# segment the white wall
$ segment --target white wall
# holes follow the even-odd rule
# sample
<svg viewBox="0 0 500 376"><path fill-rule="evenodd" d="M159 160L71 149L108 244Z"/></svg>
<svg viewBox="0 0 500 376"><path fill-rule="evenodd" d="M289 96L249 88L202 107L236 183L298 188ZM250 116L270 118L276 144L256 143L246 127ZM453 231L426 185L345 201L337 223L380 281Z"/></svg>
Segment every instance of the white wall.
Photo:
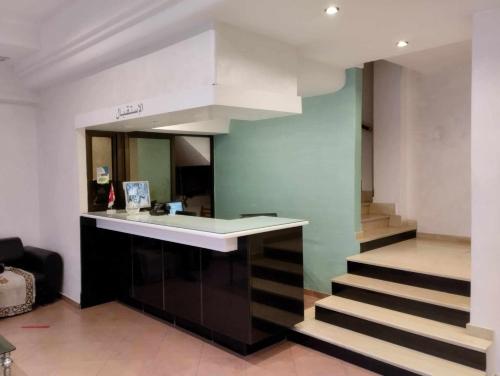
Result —
<svg viewBox="0 0 500 376"><path fill-rule="evenodd" d="M500 219L500 154L499 150L500 140L500 108L499 104L500 92L500 9L476 14L474 20L472 70L472 101L471 152L472 198L471 202L472 224L472 281L471 324L495 330L495 346L492 352L493 356L491 364L492 370L498 373L500 369L500 306L498 302L500 295L500 233L499 229Z"/></svg>
<svg viewBox="0 0 500 376"><path fill-rule="evenodd" d="M418 220L418 232L470 237L470 78L471 66L469 49L465 48L462 52L454 54L454 60L448 65L432 64L432 55L427 56L426 69L418 72L387 62L379 61L375 63L374 107L374 179L375 201L395 203L399 214L408 219ZM440 56L434 51L436 59Z"/></svg>
<svg viewBox="0 0 500 376"><path fill-rule="evenodd" d="M209 165L211 164L211 158L210 139L206 137L197 137L177 136L175 139L175 163L177 167Z"/></svg>
<svg viewBox="0 0 500 376"><path fill-rule="evenodd" d="M213 32L206 32L197 36L136 60L108 69L97 74L75 82L48 89L40 93L40 109L38 123L40 156L38 165L40 177L40 235L41 245L59 252L63 256L64 266L63 293L75 301L80 301L80 275L79 214L86 209L86 180L85 139L83 130L75 130L75 118L77 114L159 95L172 90L207 85L213 83L213 64L209 62L213 57Z"/></svg>
<svg viewBox="0 0 500 376"><path fill-rule="evenodd" d="M220 23L216 25L216 68L217 74L216 81L217 85L226 86L234 86L262 91L284 94L297 95L298 56L296 50L291 46L260 35L250 33L229 25Z"/></svg>
<svg viewBox="0 0 500 376"><path fill-rule="evenodd" d="M42 245L60 252L64 259L65 269L63 284L63 294L79 302L80 296L80 271L79 214L86 209L85 143L83 130L75 131L75 119L76 115L143 99L163 95L183 89L210 86L215 82L214 77L215 70L214 31L208 31L146 56L106 70L75 82L51 88L41 92L39 128L40 157L39 162L41 201L40 231ZM286 74L268 82L267 89L292 91L291 86L295 85L296 93L296 79L290 85L290 75ZM224 84L239 89L235 84L250 82L230 74L225 74L220 77ZM282 60L271 62L265 60L261 77L267 77L274 69L278 70ZM252 76L255 81L258 70L254 68ZM249 59L248 50L243 49ZM61 183L54 186L54 180Z"/></svg>
<svg viewBox="0 0 500 376"><path fill-rule="evenodd" d="M470 51L466 49L463 59L457 60L445 67L423 73L405 71L406 93L407 102L404 106L404 120L407 124L407 216L418 221L418 232L470 237L470 112L471 72Z"/></svg>
<svg viewBox="0 0 500 376"><path fill-rule="evenodd" d="M30 91L25 88L17 77L12 67L7 60L7 62L0 62L0 103L23 104L27 104L31 105L37 103L37 97Z"/></svg>
<svg viewBox="0 0 500 376"><path fill-rule="evenodd" d="M374 65L374 109L373 113L374 121L373 143L374 153L374 201L384 203L394 203L399 214L405 216L407 203L406 192L406 135L402 105L403 99L402 78L403 71L401 66L385 61L377 61Z"/></svg>
<svg viewBox="0 0 500 376"><path fill-rule="evenodd" d="M37 135L36 126L36 109L28 106L0 103L0 237L20 236L25 244L39 246L39 215L38 182L38 170L37 166L38 156L36 140ZM54 181L54 185L62 184Z"/></svg>

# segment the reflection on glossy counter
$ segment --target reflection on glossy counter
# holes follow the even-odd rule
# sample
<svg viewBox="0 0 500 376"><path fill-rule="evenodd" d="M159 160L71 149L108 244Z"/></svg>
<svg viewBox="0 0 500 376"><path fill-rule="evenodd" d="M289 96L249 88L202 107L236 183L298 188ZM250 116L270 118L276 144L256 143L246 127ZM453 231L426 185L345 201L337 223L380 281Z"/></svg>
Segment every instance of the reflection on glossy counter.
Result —
<svg viewBox="0 0 500 376"><path fill-rule="evenodd" d="M254 230L262 228L295 224L298 226L305 225L309 222L299 219L295 219L263 216L243 218L229 220L179 215L152 216L147 212L136 214L129 214L124 211L119 211L114 214L108 214L104 211L100 212L92 212L84 215L84 216L97 218L122 220L171 227L218 234L226 234L242 232Z"/></svg>

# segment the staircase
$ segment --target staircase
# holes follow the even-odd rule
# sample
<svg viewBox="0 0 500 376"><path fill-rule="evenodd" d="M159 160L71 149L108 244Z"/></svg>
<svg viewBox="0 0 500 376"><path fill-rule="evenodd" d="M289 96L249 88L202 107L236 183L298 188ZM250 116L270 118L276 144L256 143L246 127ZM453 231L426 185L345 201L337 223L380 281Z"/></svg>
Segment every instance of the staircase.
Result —
<svg viewBox="0 0 500 376"><path fill-rule="evenodd" d="M292 340L383 375L430 375L437 376L442 375L459 376L486 375L486 353L492 342L470 335L464 327L469 322L470 288L470 279L429 274L425 270L411 271L401 269L396 265L383 265L373 257L348 257L348 273L332 279L332 295L316 302L315 307L306 311L305 320L297 325L291 335Z"/></svg>
<svg viewBox="0 0 500 376"><path fill-rule="evenodd" d="M362 232L356 237L360 243L360 248L361 252L367 251L398 242L410 239L416 237L416 222L410 221L402 221L401 216L396 214L395 204L381 203L363 202L361 208L362 211L361 216Z"/></svg>

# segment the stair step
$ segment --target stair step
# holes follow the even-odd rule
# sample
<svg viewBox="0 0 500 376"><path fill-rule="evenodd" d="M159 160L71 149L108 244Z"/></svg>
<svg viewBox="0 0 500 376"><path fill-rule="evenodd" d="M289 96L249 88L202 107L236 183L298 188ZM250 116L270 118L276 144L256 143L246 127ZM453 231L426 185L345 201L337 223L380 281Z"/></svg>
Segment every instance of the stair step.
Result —
<svg viewBox="0 0 500 376"><path fill-rule="evenodd" d="M429 274L422 272L407 271L399 265L395 267L389 266L375 265L369 261L367 262L361 258L355 256L348 259L348 273L393 282L434 290L465 296L470 296L470 292L471 286L469 281L461 280Z"/></svg>
<svg viewBox="0 0 500 376"><path fill-rule="evenodd" d="M467 245L453 244L449 242L439 242L416 238L407 241L347 257L347 261L355 262L424 274L470 282L470 249Z"/></svg>
<svg viewBox="0 0 500 376"><path fill-rule="evenodd" d="M365 243L406 232L414 231L418 228L415 223L406 223L399 226L390 227L384 228L379 228L365 231L360 235L358 236L357 240L361 243Z"/></svg>
<svg viewBox="0 0 500 376"><path fill-rule="evenodd" d="M316 305L326 309L330 309L374 322L413 333L484 353L491 346L491 341L469 335L465 328L447 324L423 318L368 304L336 296L330 296L316 302Z"/></svg>
<svg viewBox="0 0 500 376"><path fill-rule="evenodd" d="M376 214L363 214L361 218L361 222L363 230L363 231L367 231L379 228L384 228L389 226L390 222L390 216L388 215Z"/></svg>
<svg viewBox="0 0 500 376"><path fill-rule="evenodd" d="M391 282L362 276L347 274L332 279L332 282L348 285L395 296L441 306L466 312L470 312L470 298L458 295L427 289Z"/></svg>
<svg viewBox="0 0 500 376"><path fill-rule="evenodd" d="M395 204L373 202L370 206L370 213L373 214L396 215L396 208Z"/></svg>
<svg viewBox="0 0 500 376"><path fill-rule="evenodd" d="M486 366L486 352L492 342L468 334L464 328L435 321L356 301L336 296L331 296L316 302L316 319L386 341L478 369L485 370Z"/></svg>
<svg viewBox="0 0 500 376"><path fill-rule="evenodd" d="M483 376L487 374L482 371L397 345L356 332L310 318L312 312L308 312L306 320L294 326L295 335L291 334L290 338L295 341L317 349L328 354L350 362L387 376L419 375L440 376Z"/></svg>
<svg viewBox="0 0 500 376"><path fill-rule="evenodd" d="M398 311L450 324L461 326L465 326L470 320L470 298L463 296L417 287L361 276L350 274L346 274L332 279L332 294L370 304L392 309Z"/></svg>
<svg viewBox="0 0 500 376"><path fill-rule="evenodd" d="M364 214L366 215L362 215L361 222L364 223L372 222L382 220L389 219L390 217L389 215L383 214Z"/></svg>

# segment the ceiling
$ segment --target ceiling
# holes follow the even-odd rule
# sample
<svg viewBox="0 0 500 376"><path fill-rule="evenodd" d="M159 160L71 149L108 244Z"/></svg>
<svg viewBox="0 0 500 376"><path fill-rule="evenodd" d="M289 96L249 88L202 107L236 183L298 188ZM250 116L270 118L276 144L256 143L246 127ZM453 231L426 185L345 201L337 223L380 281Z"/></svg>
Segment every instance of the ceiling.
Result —
<svg viewBox="0 0 500 376"><path fill-rule="evenodd" d="M70 0L0 0L1 19L6 19L15 20L21 22L41 24L50 16L54 14L60 7L64 6L70 2Z"/></svg>
<svg viewBox="0 0 500 376"><path fill-rule="evenodd" d="M471 65L472 51L471 41L464 41L421 51L415 52L386 59L392 62L401 65L418 72L427 75L442 71L448 69L452 66L458 66L462 67Z"/></svg>
<svg viewBox="0 0 500 376"><path fill-rule="evenodd" d="M34 80L39 78L35 87L43 87L54 83L57 69L52 58L57 55L57 64L66 59L73 59L74 65L67 64L64 79L69 79L73 71L78 72L78 64L87 68L86 74L126 61L173 41L182 33L188 34L211 22L220 21L291 44L305 57L344 68L358 66L368 61L389 59L471 39L472 17L475 12L500 7L500 0L121 0L0 0L0 56L11 56L21 78ZM325 16L324 9L329 5L340 6L340 12L334 16ZM394 45L400 39L409 40L409 47L399 49ZM19 21L25 24L25 28L4 26ZM52 69L46 80L39 79L47 69ZM409 59L401 59L401 64L410 64ZM151 9L133 18L144 8Z"/></svg>
<svg viewBox="0 0 500 376"><path fill-rule="evenodd" d="M356 66L365 62L431 48L470 39L473 14L478 11L500 7L500 0L266 0L229 0L217 5L214 14L220 20L297 45L301 52L308 57L343 67ZM326 16L323 11L329 3L340 7L340 12L334 16ZM406 40L411 43L407 48L398 49L395 45L398 40Z"/></svg>

